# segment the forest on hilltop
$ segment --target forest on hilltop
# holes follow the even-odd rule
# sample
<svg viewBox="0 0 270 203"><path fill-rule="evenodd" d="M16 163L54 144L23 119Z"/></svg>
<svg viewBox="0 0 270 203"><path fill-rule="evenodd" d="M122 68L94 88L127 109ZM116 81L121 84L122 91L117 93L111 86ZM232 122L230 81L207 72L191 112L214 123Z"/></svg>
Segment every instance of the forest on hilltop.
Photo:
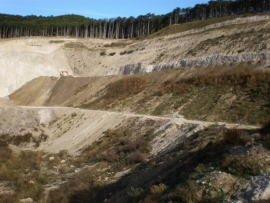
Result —
<svg viewBox="0 0 270 203"><path fill-rule="evenodd" d="M193 7L183 8L177 7L167 14L161 15L157 15L150 13L136 17L131 16L127 18L125 17L119 17L107 19L97 19L87 18L83 16L76 15L50 16L46 17L33 15L27 16L0 14L0 38L10 38L36 36L56 36L88 38L106 38L123 39L143 37L144 36L158 31L165 27L175 24L190 22L196 20L203 20L211 18L217 18L225 16L230 16L252 14L268 13L270 10L270 0L213 0L203 4L197 4Z"/></svg>

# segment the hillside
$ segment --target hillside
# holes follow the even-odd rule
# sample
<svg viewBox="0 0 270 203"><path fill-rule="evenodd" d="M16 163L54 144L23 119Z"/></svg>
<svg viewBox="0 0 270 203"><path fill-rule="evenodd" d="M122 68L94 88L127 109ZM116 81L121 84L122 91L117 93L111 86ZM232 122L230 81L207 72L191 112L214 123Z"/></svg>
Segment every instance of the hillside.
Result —
<svg viewBox="0 0 270 203"><path fill-rule="evenodd" d="M135 202L140 203L164 203L267 202L270 198L269 174L270 170L269 134L270 110L270 66L269 15L221 18L170 26L155 33L138 39L116 39L48 38L36 37L24 39L4 40L0 43L1 57L0 88L1 96L9 96L0 100L0 202L77 203L89 202L98 203L108 202L115 203Z"/></svg>
<svg viewBox="0 0 270 203"><path fill-rule="evenodd" d="M231 20L226 17L217 21L211 21L204 27L199 26L197 22L171 26L162 30L157 33L138 40L87 39L65 38L21 38L13 40L1 40L0 50L2 54L0 68L5 71L1 72L0 96L6 96L13 92L27 82L39 76L60 76L61 71L66 71L70 74L79 77L91 77L111 75L133 74L163 70L207 65L226 64L242 62L256 62L263 61L267 62L263 67L269 67L269 60L265 60L269 57L269 34L267 31L269 28L269 15L257 16L238 18ZM175 33L178 29L181 33Z"/></svg>

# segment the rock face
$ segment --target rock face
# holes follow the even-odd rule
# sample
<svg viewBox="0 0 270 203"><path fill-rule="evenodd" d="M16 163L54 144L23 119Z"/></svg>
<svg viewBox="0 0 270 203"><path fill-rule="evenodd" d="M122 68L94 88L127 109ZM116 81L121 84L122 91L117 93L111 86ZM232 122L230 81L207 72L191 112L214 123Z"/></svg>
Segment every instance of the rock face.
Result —
<svg viewBox="0 0 270 203"><path fill-rule="evenodd" d="M270 196L270 173L268 172L252 178L247 185L247 187L242 189L240 193L234 196L236 196L236 197L229 201L227 201L227 203L246 202L269 202Z"/></svg>
<svg viewBox="0 0 270 203"><path fill-rule="evenodd" d="M1 42L0 49L0 97L6 96L13 92L27 82L37 77L42 76L52 76L59 77L62 70L66 70L71 73L72 73L66 60L62 50L58 48L60 48L62 44L52 44L48 40L36 38L31 39L26 39L5 41Z"/></svg>
<svg viewBox="0 0 270 203"><path fill-rule="evenodd" d="M166 153L166 149L172 149L180 143L181 143L189 136L197 131L203 129L202 125L196 124L185 124L184 119L172 119L172 120L168 122L162 126L158 129L157 129L155 133L156 135L155 139L152 142L152 147L151 154Z"/></svg>
<svg viewBox="0 0 270 203"><path fill-rule="evenodd" d="M226 56L217 54L217 55L210 56L206 57L198 58L182 59L174 62L161 64L151 65L143 63L132 64L128 64L124 66L119 67L113 71L110 71L106 74L111 75L116 75L121 74L125 75L132 74L146 73L165 70L183 68L187 67L200 66L209 65L224 64L235 63L246 62L269 61L270 57L270 53L268 52L262 52L260 53L250 53L239 55Z"/></svg>

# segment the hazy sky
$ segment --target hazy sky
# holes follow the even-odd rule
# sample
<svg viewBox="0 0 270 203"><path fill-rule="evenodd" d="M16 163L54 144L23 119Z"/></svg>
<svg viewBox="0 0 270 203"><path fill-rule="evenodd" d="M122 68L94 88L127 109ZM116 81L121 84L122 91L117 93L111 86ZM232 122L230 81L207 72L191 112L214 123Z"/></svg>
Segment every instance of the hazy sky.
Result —
<svg viewBox="0 0 270 203"><path fill-rule="evenodd" d="M198 3L206 3L210 0L0 0L0 13L20 15L37 15L48 16L52 15L55 16L69 14L76 14L96 19L111 18L120 16L121 17L127 17L132 16L136 17L139 15L144 15L148 13L161 14L165 14L171 11L176 7L185 8L191 6L193 6Z"/></svg>

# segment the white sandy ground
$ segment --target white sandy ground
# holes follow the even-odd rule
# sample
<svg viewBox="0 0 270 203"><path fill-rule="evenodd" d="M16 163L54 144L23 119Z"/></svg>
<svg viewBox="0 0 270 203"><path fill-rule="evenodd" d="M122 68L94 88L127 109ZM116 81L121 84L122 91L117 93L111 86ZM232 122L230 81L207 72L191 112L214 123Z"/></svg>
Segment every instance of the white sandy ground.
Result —
<svg viewBox="0 0 270 203"><path fill-rule="evenodd" d="M44 39L34 38L32 39L21 39L5 40L1 40L0 45L0 97L4 97L13 92L27 82L31 80L40 76L54 76L59 77L62 70L68 70L72 75L72 71L69 66L66 60L65 54L61 48L62 44L49 43L50 39ZM69 39L65 39L65 41L70 41Z"/></svg>

